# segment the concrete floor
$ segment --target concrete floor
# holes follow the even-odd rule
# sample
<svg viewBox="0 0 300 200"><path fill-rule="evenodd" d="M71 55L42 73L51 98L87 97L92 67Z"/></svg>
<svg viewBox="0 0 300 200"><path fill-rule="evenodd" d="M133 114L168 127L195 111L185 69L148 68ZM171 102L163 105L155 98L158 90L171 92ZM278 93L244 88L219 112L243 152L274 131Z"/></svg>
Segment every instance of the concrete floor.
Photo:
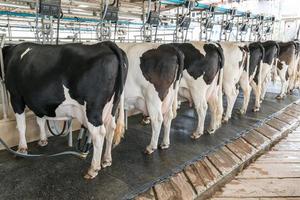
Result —
<svg viewBox="0 0 300 200"><path fill-rule="evenodd" d="M124 140L113 151L113 165L109 168L100 171L98 177L90 182L83 179L84 174L90 165L91 155L85 160L81 160L71 156L64 156L55 158L25 159L15 158L5 151L0 151L0 199L93 199L128 199L148 188L156 182L164 178L169 176L189 163L202 157L211 152L215 151L231 140L238 137L245 132L258 124L275 112L283 108L299 98L296 96L289 96L283 101L274 100L276 95L272 93L268 93L266 98L259 113L254 113L249 110L253 103L253 99L251 100L248 113L244 117L236 114L237 108L240 108L243 98L239 97L236 103L233 118L229 123L222 126L215 134L211 135L206 134L196 141L190 139L190 135L196 126L196 115L193 109L184 106L179 110L177 118L172 122L171 137L171 147L167 150L159 150L149 156L142 154L146 146L150 141L151 133L151 126L141 126L139 123L141 116L131 117L129 120L129 128L125 135ZM59 152L66 149L67 139L52 137L47 147L43 148L38 147L36 143L30 143L30 153L46 153ZM207 128L209 117L208 116L206 122Z"/></svg>

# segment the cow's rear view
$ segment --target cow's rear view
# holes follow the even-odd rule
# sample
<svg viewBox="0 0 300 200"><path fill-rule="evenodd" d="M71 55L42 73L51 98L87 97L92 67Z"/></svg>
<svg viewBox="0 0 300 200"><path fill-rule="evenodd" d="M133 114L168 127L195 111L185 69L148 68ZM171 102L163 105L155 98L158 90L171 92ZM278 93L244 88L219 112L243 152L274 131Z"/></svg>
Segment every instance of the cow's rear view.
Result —
<svg viewBox="0 0 300 200"><path fill-rule="evenodd" d="M16 116L17 126L19 133L19 151L23 153L27 153L27 147L25 135L26 125L24 110L26 106L36 114L37 118L37 122L40 128L41 138L40 144L45 144L47 140L45 129L45 117L71 117L75 118L88 129L91 134L94 147L94 152L91 167L85 177L94 179L101 167L100 166L104 137L107 137L107 145L111 142L116 125L115 120L115 114L123 91L123 87L127 73L127 59L123 51L111 42L103 42L93 45L74 44L60 45L41 45L30 43L25 43L12 47L4 48L4 56L6 80L6 85L11 97L11 103ZM104 157L103 162L108 166L111 162L111 157L107 153Z"/></svg>

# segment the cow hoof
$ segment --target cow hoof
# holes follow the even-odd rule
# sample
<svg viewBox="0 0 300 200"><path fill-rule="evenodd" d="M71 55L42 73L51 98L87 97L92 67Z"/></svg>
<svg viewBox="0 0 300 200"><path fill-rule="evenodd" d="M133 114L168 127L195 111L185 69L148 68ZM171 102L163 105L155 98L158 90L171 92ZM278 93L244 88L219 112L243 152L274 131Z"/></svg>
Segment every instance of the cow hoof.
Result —
<svg viewBox="0 0 300 200"><path fill-rule="evenodd" d="M191 138L195 140L199 138L200 138L200 137L202 134L193 133L191 136Z"/></svg>
<svg viewBox="0 0 300 200"><path fill-rule="evenodd" d="M239 112L240 115L243 115L247 112L243 109L240 109Z"/></svg>
<svg viewBox="0 0 300 200"><path fill-rule="evenodd" d="M21 154L23 154L27 155L28 153L28 149L26 148L18 148L17 152Z"/></svg>
<svg viewBox="0 0 300 200"><path fill-rule="evenodd" d="M102 162L102 166L103 168L110 167L112 165L112 161L110 160L106 160Z"/></svg>
<svg viewBox="0 0 300 200"><path fill-rule="evenodd" d="M227 118L223 118L222 121L223 125L224 124L228 123L229 119Z"/></svg>
<svg viewBox="0 0 300 200"><path fill-rule="evenodd" d="M256 107L251 110L254 112L258 112L260 109L257 107Z"/></svg>
<svg viewBox="0 0 300 200"><path fill-rule="evenodd" d="M48 145L48 141L46 140L40 140L38 143L39 146L44 147Z"/></svg>
<svg viewBox="0 0 300 200"><path fill-rule="evenodd" d="M277 101L278 100L280 100L284 99L284 97L280 95L276 96Z"/></svg>
<svg viewBox="0 0 300 200"><path fill-rule="evenodd" d="M160 145L160 149L164 150L162 149L168 149L170 145L168 144L162 144Z"/></svg>
<svg viewBox="0 0 300 200"><path fill-rule="evenodd" d="M150 117L144 117L141 122L142 125L149 125L151 122Z"/></svg>
<svg viewBox="0 0 300 200"><path fill-rule="evenodd" d="M152 148L148 146L145 150L144 153L148 155L152 154L156 149Z"/></svg>
<svg viewBox="0 0 300 200"><path fill-rule="evenodd" d="M206 131L210 134L213 134L215 131L215 129L209 129Z"/></svg>
<svg viewBox="0 0 300 200"><path fill-rule="evenodd" d="M95 178L98 174L98 171L100 170L94 170L90 168L87 173L84 177L85 179L90 180Z"/></svg>

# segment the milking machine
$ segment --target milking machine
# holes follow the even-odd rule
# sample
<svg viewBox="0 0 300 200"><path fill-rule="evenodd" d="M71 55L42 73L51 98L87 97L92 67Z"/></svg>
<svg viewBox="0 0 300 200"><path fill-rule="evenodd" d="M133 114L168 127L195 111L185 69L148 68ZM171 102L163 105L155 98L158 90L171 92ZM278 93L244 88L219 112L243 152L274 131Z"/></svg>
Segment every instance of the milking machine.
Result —
<svg viewBox="0 0 300 200"><path fill-rule="evenodd" d="M204 11L201 12L200 17L200 41L204 40L205 41L210 41L212 33L213 27L214 27L215 15L215 11L216 7L212 5L210 5L209 8Z"/></svg>
<svg viewBox="0 0 300 200"><path fill-rule="evenodd" d="M151 0L148 0L147 8L147 12L145 12L145 1L143 1L143 14L142 16L143 24L141 28L141 37L144 42L152 42L152 41L156 42L157 40L157 34L158 28L160 24L161 20L160 21L160 16L161 2L159 1L155 1L154 4L154 10L152 10L152 4ZM153 31L154 33L154 40L153 37Z"/></svg>
<svg viewBox="0 0 300 200"><path fill-rule="evenodd" d="M111 31L112 33L111 28L114 23L114 34L113 41L115 41L117 30L118 19L119 5L119 0L114 0L112 4L109 4L109 0L102 0L101 7L102 7L101 18L99 23L97 24L96 31L97 36L98 40L102 41L107 40L111 40L111 35L112 37Z"/></svg>
<svg viewBox="0 0 300 200"><path fill-rule="evenodd" d="M180 10L178 8L177 12L176 23L176 27L174 33L173 41L176 42L186 42L187 38L187 34L191 23L191 12L195 7L195 2L193 1L186 1L186 2L181 9L182 10L182 14L180 15L178 11ZM185 11L186 9L186 13Z"/></svg>
<svg viewBox="0 0 300 200"><path fill-rule="evenodd" d="M58 45L60 17L61 19L63 16L61 9L61 0L37 0L36 3L36 23L35 27L36 31L36 36L37 42L44 44L53 44L54 36L54 30L53 26L54 18L57 18L57 29L56 34L57 32L56 42ZM41 24L40 26L39 24L39 20Z"/></svg>
<svg viewBox="0 0 300 200"><path fill-rule="evenodd" d="M235 24L234 23L234 19L236 15L236 9L229 9L226 13L222 15L221 29L220 32L220 41L229 41L233 28Z"/></svg>
<svg viewBox="0 0 300 200"><path fill-rule="evenodd" d="M251 27L250 23L251 14L250 12L246 12L246 13L242 15L242 20L239 27L239 34L237 40L238 41L245 41L246 39L246 35L248 34L249 30L250 26Z"/></svg>

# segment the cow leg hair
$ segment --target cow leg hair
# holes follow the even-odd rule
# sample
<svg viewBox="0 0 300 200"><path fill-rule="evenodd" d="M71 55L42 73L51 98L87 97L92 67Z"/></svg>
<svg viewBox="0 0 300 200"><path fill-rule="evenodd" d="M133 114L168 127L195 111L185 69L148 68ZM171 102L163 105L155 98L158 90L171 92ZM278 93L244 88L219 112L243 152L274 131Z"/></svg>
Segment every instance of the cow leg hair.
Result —
<svg viewBox="0 0 300 200"><path fill-rule="evenodd" d="M260 85L258 85L253 81L252 80L250 84L254 92L255 96L255 105L253 109L253 112L258 112L260 109L260 104L261 90L259 86Z"/></svg>
<svg viewBox="0 0 300 200"><path fill-rule="evenodd" d="M19 139L18 152L20 153L27 154L27 145L25 133L26 133L26 119L25 112L24 112L20 114L15 114L16 117L17 127L19 134Z"/></svg>
<svg viewBox="0 0 300 200"><path fill-rule="evenodd" d="M173 110L170 108L165 114L164 112L163 118L164 132L163 141L161 145L160 146L161 149L165 149L169 148L170 144L170 133L171 123L174 117Z"/></svg>
<svg viewBox="0 0 300 200"><path fill-rule="evenodd" d="M193 101L195 102L195 107L198 117L198 124L196 130L191 136L192 139L197 139L202 135L204 130L204 126L205 118L208 106L205 97L201 97L203 98L197 101Z"/></svg>
<svg viewBox="0 0 300 200"><path fill-rule="evenodd" d="M234 85L231 89L226 90L226 87L224 91L224 92L226 96L227 100L227 106L225 115L222 120L223 123L227 123L228 121L231 117L233 108L239 92Z"/></svg>
<svg viewBox="0 0 300 200"><path fill-rule="evenodd" d="M112 148L112 143L114 135L114 134L116 127L115 117L114 116L110 116L108 121L105 125L107 132L105 138L106 138L106 142L105 151L102 161L102 167L105 168L109 166L111 166L112 162L112 158L111 154Z"/></svg>
<svg viewBox="0 0 300 200"><path fill-rule="evenodd" d="M285 77L286 75L287 65L283 64L282 67L284 67L280 70L278 70L278 74L280 78L281 82L281 90L280 94L275 98L279 99L283 99L286 95L288 82L286 81L286 77Z"/></svg>
<svg viewBox="0 0 300 200"><path fill-rule="evenodd" d="M38 143L38 145L44 147L45 145L46 147L48 143L47 139L47 136L45 126L46 120L44 118L36 117L36 120L40 130L40 139Z"/></svg>
<svg viewBox="0 0 300 200"><path fill-rule="evenodd" d="M245 114L247 110L250 98L251 90L251 89L248 76L247 74L243 72L243 76L242 74L240 81L240 85L243 91L243 98L244 96L243 104L242 108L240 110L240 114Z"/></svg>
<svg viewBox="0 0 300 200"><path fill-rule="evenodd" d="M150 116L152 129L152 135L150 144L146 147L145 152L147 154L152 154L157 148L158 144L159 136L161 129L163 121L162 109L162 103L160 99L159 98L157 93L155 94L153 90L148 90L147 92L148 94L146 98L146 104L149 116Z"/></svg>
<svg viewBox="0 0 300 200"><path fill-rule="evenodd" d="M93 153L92 162L90 167L87 173L84 177L86 179L91 179L95 178L98 174L98 172L101 168L101 164L100 166L101 160L102 150L103 146L104 138L106 134L106 130L104 125L103 125L96 127L91 124L88 121L87 125L88 124L87 126L92 138L93 146Z"/></svg>

